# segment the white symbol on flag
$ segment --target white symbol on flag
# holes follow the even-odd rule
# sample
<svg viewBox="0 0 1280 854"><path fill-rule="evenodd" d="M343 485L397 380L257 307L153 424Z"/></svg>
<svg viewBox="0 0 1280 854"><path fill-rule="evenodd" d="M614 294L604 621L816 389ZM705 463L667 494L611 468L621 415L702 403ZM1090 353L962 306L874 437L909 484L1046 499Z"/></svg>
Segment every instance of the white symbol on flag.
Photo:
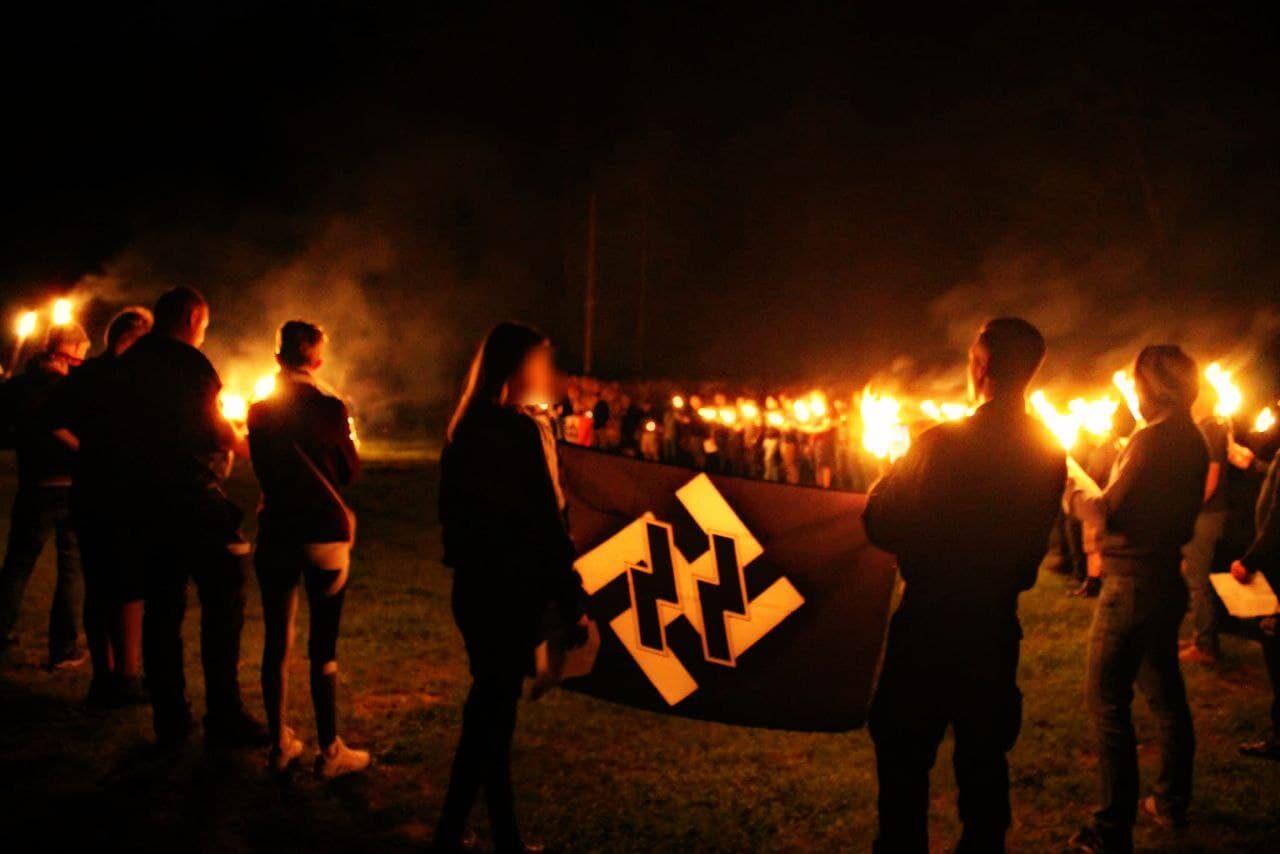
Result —
<svg viewBox="0 0 1280 854"><path fill-rule="evenodd" d="M734 668L739 657L802 605L805 600L786 578L779 578L754 599L746 599L744 569L765 551L705 474L700 474L676 491L676 497L707 536L709 548L692 562L686 561L672 539L671 526L646 513L576 561L586 592L592 595L623 574L627 575L632 605L612 620L609 626L669 706L677 704L698 690L697 682L666 644L666 627L684 615L702 639L705 660Z"/></svg>

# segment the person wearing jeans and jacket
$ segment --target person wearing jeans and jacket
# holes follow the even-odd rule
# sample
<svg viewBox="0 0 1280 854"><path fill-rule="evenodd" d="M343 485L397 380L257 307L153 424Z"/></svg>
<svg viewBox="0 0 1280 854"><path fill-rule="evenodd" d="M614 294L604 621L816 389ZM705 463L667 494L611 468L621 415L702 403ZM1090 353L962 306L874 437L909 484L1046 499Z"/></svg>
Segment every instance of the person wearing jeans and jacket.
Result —
<svg viewBox="0 0 1280 854"><path fill-rule="evenodd" d="M1142 800L1142 811L1164 827L1184 825L1191 796L1195 744L1192 721L1178 659L1178 632L1188 601L1187 586L1180 571L1182 547L1191 539L1203 501L1210 454L1190 411L1200 389L1196 363L1175 345L1145 347L1136 360L1135 377L1140 408L1147 425L1136 432L1116 461L1106 489L1100 489L1078 466L1070 465L1065 508L1085 524L1087 549L1100 551L1103 582L1089 636L1086 687L1088 706L1098 739L1101 803L1092 823L1071 838L1074 849L1095 852L1130 852L1139 803L1139 778L1136 739L1131 713L1134 682L1138 684L1158 721L1162 768L1152 796Z"/></svg>

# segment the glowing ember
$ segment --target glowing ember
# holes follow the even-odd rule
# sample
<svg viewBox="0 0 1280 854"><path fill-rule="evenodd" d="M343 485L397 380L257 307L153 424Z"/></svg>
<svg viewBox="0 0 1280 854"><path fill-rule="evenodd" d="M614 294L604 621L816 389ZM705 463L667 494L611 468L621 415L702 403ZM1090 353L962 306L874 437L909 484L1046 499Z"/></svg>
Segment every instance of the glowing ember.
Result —
<svg viewBox="0 0 1280 854"><path fill-rule="evenodd" d="M875 457L894 461L906 453L911 442L907 426L900 421L901 404L891 396L874 394L868 389L864 389L860 404L860 412L863 423L862 443L865 449Z"/></svg>
<svg viewBox="0 0 1280 854"><path fill-rule="evenodd" d="M1253 428L1254 432L1263 433L1270 431L1276 423L1276 417L1272 407L1266 407L1259 412L1254 421Z"/></svg>
<svg viewBox="0 0 1280 854"><path fill-rule="evenodd" d="M72 305L71 300L64 298L60 298L54 301L52 312L52 321L55 326L67 325L73 322Z"/></svg>
<svg viewBox="0 0 1280 854"><path fill-rule="evenodd" d="M679 395L674 395L671 399L671 404L674 409L679 410L683 409L685 404L684 398Z"/></svg>
<svg viewBox="0 0 1280 854"><path fill-rule="evenodd" d="M223 417L231 423L243 423L247 420L248 408L248 402L243 395L224 391L219 396L219 405Z"/></svg>
<svg viewBox="0 0 1280 854"><path fill-rule="evenodd" d="M18 339L22 340L28 337L35 331L38 319L38 314L34 311L28 311L23 313L19 316L15 326L15 331Z"/></svg>
<svg viewBox="0 0 1280 854"><path fill-rule="evenodd" d="M657 423L653 420L647 420L644 425L645 431L651 433L657 431Z"/></svg>
<svg viewBox="0 0 1280 854"><path fill-rule="evenodd" d="M256 401L262 400L268 397L274 392L276 384L276 374L269 374L261 377L255 382L253 392L253 400Z"/></svg>
<svg viewBox="0 0 1280 854"><path fill-rule="evenodd" d="M355 420L353 416L348 416L347 420L349 432L349 437L353 444L359 447L360 441L357 431Z"/></svg>
<svg viewBox="0 0 1280 854"><path fill-rule="evenodd" d="M1205 377L1216 393L1218 400L1214 410L1215 415L1228 418L1234 415L1239 409L1242 403L1243 396L1239 388L1231 379L1231 372L1222 368L1219 363L1213 362L1205 369Z"/></svg>
<svg viewBox="0 0 1280 854"><path fill-rule="evenodd" d="M1140 425L1144 422L1139 405L1134 378L1126 370L1118 370L1113 375L1113 383L1120 392L1136 423Z"/></svg>

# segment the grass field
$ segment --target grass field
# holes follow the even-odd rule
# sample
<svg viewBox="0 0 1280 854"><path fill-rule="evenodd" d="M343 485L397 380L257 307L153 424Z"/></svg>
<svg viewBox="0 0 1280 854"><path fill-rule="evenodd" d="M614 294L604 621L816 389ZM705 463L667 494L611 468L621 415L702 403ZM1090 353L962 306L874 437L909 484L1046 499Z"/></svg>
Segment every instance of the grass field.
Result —
<svg viewBox="0 0 1280 854"><path fill-rule="evenodd" d="M425 847L441 800L467 679L461 644L448 613L448 571L439 564L439 536L434 520L435 464L394 456L370 468L352 496L362 524L341 640L342 732L351 744L372 748L379 764L367 777L322 786L304 773L282 782L265 774L262 755L209 753L195 740L182 756L161 760L148 750L149 710L93 715L82 708L88 673L50 675L39 668L53 571L50 547L28 592L21 628L27 643L22 657L0 674L0 832L4 850L64 851L75 844L167 851L399 851ZM563 691L522 709L515 758L520 810L527 835L570 851L727 850L868 851L875 823L873 755L867 734L813 735L739 729L626 710ZM1021 682L1026 698L1023 734L1012 756L1015 818L1010 847L1027 852L1058 851L1094 802L1096 764L1081 701L1082 653L1090 606L1063 596L1063 581L1047 575L1023 600L1024 646ZM1150 851L1280 851L1280 765L1238 759L1236 744L1263 731L1269 697L1257 647L1229 638L1222 669L1188 673L1199 744L1193 828L1181 837L1141 825L1136 841ZM947 850L957 836L948 744L934 773L934 848ZM255 589L250 594L241 673L246 703L260 714L257 663L263 633ZM304 738L313 738L304 659L293 662L291 713ZM187 623L187 661L195 710L202 713L195 602ZM231 485L237 501L250 509L257 495L242 466ZM11 456L0 457L0 499L7 508L14 482ZM1145 778L1153 775L1154 750L1145 743L1141 754ZM1139 736L1151 738L1153 720L1138 709ZM481 808L473 824L484 837Z"/></svg>

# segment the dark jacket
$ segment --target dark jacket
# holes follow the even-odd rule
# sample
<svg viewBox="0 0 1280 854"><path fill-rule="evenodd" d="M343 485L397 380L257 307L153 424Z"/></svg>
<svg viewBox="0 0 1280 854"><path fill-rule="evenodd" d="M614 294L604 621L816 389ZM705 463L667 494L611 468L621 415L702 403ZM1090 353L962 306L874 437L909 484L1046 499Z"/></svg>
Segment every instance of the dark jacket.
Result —
<svg viewBox="0 0 1280 854"><path fill-rule="evenodd" d="M1271 462L1257 500L1254 540L1241 560L1249 570L1263 572L1273 589L1280 590L1280 453Z"/></svg>
<svg viewBox="0 0 1280 854"><path fill-rule="evenodd" d="M557 500L539 428L532 418L514 410L480 404L463 419L442 453L439 509L444 547L444 562L454 569L459 587L482 592L496 605L512 606L538 617L550 602L556 604L563 619L572 620L580 613L581 580L573 567L575 553Z"/></svg>
<svg viewBox="0 0 1280 854"><path fill-rule="evenodd" d="M59 386L67 380L66 376L49 366L47 358L39 357L29 362L24 372L0 386L0 425L9 444L16 449L19 487L31 487L51 483L70 484L75 464L75 453L68 445L54 437L48 425L49 404Z"/></svg>
<svg viewBox="0 0 1280 854"><path fill-rule="evenodd" d="M113 372L119 368L119 359L108 352L86 361L70 373L64 381L58 384L47 409L47 426L49 430L65 429L73 433L79 442L74 471L73 502L82 507L87 497L94 496L94 503L110 502L119 477L109 469L110 449L106 417L110 409L106 403L112 393Z"/></svg>
<svg viewBox="0 0 1280 854"><path fill-rule="evenodd" d="M218 461L235 447L234 431L219 410L220 377L206 357L197 349L181 341L152 332L139 339L119 360L119 369L112 384L113 392L103 404L110 407L107 427L112 469L121 473L126 483L149 501L165 502L175 494L206 490L218 485Z"/></svg>
<svg viewBox="0 0 1280 854"><path fill-rule="evenodd" d="M1105 559L1130 563L1156 561L1177 568L1181 547L1192 538L1196 519L1202 508L1210 454L1203 435L1188 413L1175 413L1137 431L1116 460L1107 487L1096 494L1073 483L1066 502L1073 515L1085 522L1087 528L1104 528L1097 545Z"/></svg>
<svg viewBox="0 0 1280 854"><path fill-rule="evenodd" d="M937 425L919 436L905 457L872 487L863 519L872 543L896 555L906 586L900 612L938 617L985 616L990 607L1006 609L1004 616L1013 617L1018 593L1033 586L1059 508L1066 477L1065 454L1044 426L1027 414L1020 404L986 403L971 418Z"/></svg>
<svg viewBox="0 0 1280 854"><path fill-rule="evenodd" d="M350 484L358 474L360 462L351 434L347 408L341 400L320 390L306 374L281 372L271 397L251 405L248 418L250 455L262 492L259 514L259 540L302 544L347 542L355 535L347 508L340 496L340 490Z"/></svg>

